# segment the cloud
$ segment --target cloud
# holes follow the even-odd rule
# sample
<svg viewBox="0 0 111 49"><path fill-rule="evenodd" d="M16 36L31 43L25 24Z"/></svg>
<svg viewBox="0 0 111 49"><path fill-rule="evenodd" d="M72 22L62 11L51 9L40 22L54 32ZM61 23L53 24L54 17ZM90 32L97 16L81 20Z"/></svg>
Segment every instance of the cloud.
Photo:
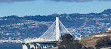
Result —
<svg viewBox="0 0 111 49"><path fill-rule="evenodd" d="M34 1L32 0L0 0L0 2L18 2L29 1Z"/></svg>
<svg viewBox="0 0 111 49"><path fill-rule="evenodd" d="M72 2L81 2L92 1L111 1L111 0L50 0L53 1L61 1Z"/></svg>

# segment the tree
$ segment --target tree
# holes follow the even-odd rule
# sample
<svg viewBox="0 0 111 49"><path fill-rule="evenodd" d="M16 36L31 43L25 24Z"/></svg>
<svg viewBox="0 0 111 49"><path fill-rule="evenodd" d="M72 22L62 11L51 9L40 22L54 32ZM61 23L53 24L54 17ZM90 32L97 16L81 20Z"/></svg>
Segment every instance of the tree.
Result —
<svg viewBox="0 0 111 49"><path fill-rule="evenodd" d="M99 47L106 47L111 46L111 42L110 37L103 37L105 38L100 38L102 39L98 40L96 45L94 46Z"/></svg>
<svg viewBox="0 0 111 49"><path fill-rule="evenodd" d="M82 48L82 44L80 44L78 40L74 40L74 37L69 34L66 34L61 37L62 38L62 42L60 42L59 47L59 49L81 49Z"/></svg>
<svg viewBox="0 0 111 49"><path fill-rule="evenodd" d="M81 49L95 49L91 47L86 48L88 47L84 47Z"/></svg>
<svg viewBox="0 0 111 49"><path fill-rule="evenodd" d="M95 49L91 47L87 47L89 48L85 48L88 49Z"/></svg>

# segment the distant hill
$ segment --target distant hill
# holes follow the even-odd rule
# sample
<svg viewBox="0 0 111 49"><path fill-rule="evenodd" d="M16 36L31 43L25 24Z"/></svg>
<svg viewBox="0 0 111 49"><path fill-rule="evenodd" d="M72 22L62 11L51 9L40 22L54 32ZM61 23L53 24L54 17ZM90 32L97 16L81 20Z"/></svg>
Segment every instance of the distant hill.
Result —
<svg viewBox="0 0 111 49"><path fill-rule="evenodd" d="M31 38L38 37L46 31L55 20L55 17L59 17L61 22L62 22L69 31L76 34L79 38L78 34L84 35L82 36L85 37L93 34L99 32L104 31L111 26L111 9L107 9L109 10L104 10L104 11L100 13L96 13L82 14L77 13L69 14L54 14L45 16L45 15L43 16L39 15L31 16L27 16L19 17L15 15L8 16L2 17L0 17L0 40L3 39L8 40L6 39L11 39L15 40L20 39L20 40L28 38Z"/></svg>

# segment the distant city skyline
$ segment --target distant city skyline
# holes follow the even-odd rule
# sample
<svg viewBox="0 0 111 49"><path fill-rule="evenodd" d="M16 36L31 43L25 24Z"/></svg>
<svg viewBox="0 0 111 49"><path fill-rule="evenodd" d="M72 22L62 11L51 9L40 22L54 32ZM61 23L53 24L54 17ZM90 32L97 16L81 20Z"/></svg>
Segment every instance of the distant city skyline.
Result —
<svg viewBox="0 0 111 49"><path fill-rule="evenodd" d="M67 13L65 14L78 13L84 14L89 13L99 13L107 9L111 9L111 1L93 1L81 2L79 0L73 0L75 1L77 2L73 2L72 1L70 2L62 1L64 0L57 2L59 1L50 1L44 0L46 1L42 0L28 1L23 0L22 2L22 0L19 2L17 1L19 0L17 0L13 2L9 0L8 1L10 2L0 0L0 17L8 16L12 15L16 15L21 17L27 15L48 15L56 13L58 14L62 14ZM79 1L78 3L77 1Z"/></svg>

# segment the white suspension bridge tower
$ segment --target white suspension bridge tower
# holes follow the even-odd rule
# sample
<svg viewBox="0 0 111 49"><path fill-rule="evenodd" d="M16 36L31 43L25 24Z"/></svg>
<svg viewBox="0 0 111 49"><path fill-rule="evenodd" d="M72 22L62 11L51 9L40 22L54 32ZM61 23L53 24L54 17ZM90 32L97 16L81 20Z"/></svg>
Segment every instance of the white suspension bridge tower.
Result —
<svg viewBox="0 0 111 49"><path fill-rule="evenodd" d="M61 41L60 38L61 36L65 34L70 34L71 35L73 34L69 32L61 22L59 19L59 17L56 17L56 19L53 23L48 29L45 33L38 38L34 39L28 39L24 40L23 47L23 49L29 49L33 48L34 49L38 49L38 47L41 47L43 49L44 48L48 48L46 47L50 46L54 47L50 44L53 44L57 42Z"/></svg>

